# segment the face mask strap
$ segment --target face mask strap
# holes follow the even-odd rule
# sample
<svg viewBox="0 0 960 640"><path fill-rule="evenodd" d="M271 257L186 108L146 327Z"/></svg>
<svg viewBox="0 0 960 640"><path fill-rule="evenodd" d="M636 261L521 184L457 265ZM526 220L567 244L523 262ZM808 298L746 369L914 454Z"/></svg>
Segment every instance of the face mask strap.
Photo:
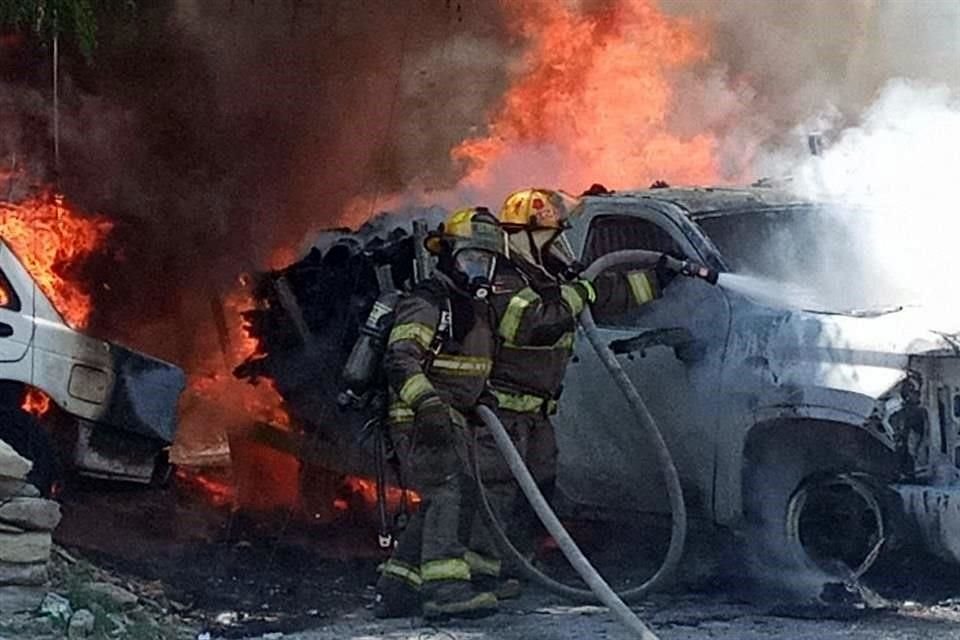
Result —
<svg viewBox="0 0 960 640"><path fill-rule="evenodd" d="M534 260L535 264L542 266L543 262L542 255L540 248L534 240L533 229L527 228L525 232L530 250L531 256Z"/></svg>

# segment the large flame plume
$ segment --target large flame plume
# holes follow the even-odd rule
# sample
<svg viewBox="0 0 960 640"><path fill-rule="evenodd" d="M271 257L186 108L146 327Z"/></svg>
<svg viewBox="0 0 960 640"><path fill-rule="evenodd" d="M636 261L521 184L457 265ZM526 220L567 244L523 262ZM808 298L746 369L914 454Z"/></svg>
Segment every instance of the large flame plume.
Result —
<svg viewBox="0 0 960 640"><path fill-rule="evenodd" d="M68 324L75 329L86 328L93 310L93 298L85 282L74 271L79 264L103 248L114 223L102 216L83 214L72 206L62 195L49 191L18 203L0 202L0 236L20 258L39 286Z"/></svg>
<svg viewBox="0 0 960 640"><path fill-rule="evenodd" d="M83 329L88 325L93 309L93 299L87 283L76 272L76 268L95 253L103 250L113 224L103 216L84 214L70 204L65 197L51 189L47 189L39 194L18 203L0 202L0 236L21 260L41 290L53 304L68 325L76 329ZM23 409L36 415L42 415L50 411L51 399L39 389L27 388L23 402ZM15 173L0 173L0 184L18 177ZM7 301L8 292L0 290L0 304Z"/></svg>
<svg viewBox="0 0 960 640"><path fill-rule="evenodd" d="M506 0L504 4L510 30L526 46L518 72L489 123L487 135L466 140L452 151L454 159L467 163L467 175L462 185L481 189L514 180L511 189L532 181L576 191L596 181L618 188L645 186L657 178L687 184L717 182L716 138L707 132L685 137L670 132L669 119L674 100L671 74L705 60L709 53L708 34L689 20L665 15L654 0L626 0L603 4L593 12L578 8L580 4L547 0Z"/></svg>
<svg viewBox="0 0 960 640"><path fill-rule="evenodd" d="M282 399L269 381L263 381L257 385L251 385L234 377L231 369L258 350L258 342L247 333L241 313L255 305L245 277L240 277L233 291L212 302L218 329L203 338L205 358L189 371L188 385L181 400L180 426L173 454L175 460L183 464L224 463L229 455L229 436L257 422L264 422L287 429L290 425L289 416L282 406Z"/></svg>

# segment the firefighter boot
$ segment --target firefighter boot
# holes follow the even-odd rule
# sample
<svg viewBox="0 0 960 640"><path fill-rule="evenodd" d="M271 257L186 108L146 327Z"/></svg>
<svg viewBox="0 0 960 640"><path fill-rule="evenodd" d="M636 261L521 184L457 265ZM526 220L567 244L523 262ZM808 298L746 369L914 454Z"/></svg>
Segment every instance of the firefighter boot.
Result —
<svg viewBox="0 0 960 640"><path fill-rule="evenodd" d="M411 582L391 573L384 572L378 580L376 586L376 592L373 613L376 618L390 618L414 616L420 614L420 592L417 586Z"/></svg>
<svg viewBox="0 0 960 640"><path fill-rule="evenodd" d="M519 597L523 591L520 581L513 577L505 577L501 575L502 562L497 559L469 550L464 554L464 560L470 565L471 573L471 582L478 591L494 593L498 600L505 600Z"/></svg>
<svg viewBox="0 0 960 640"><path fill-rule="evenodd" d="M425 583L423 589L423 616L428 619L443 619L455 617L466 618L481 618L496 613L498 604L496 595L490 592L485 592L475 589L468 580L450 580Z"/></svg>

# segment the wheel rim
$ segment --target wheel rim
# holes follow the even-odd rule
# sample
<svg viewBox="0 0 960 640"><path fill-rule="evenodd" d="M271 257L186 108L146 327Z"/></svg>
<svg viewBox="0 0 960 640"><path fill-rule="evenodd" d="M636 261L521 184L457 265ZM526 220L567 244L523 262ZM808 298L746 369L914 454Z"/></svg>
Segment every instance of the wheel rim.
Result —
<svg viewBox="0 0 960 640"><path fill-rule="evenodd" d="M826 572L846 579L863 575L873 565L884 542L886 533L883 512L874 492L865 477L854 474L835 474L805 481L789 500L787 519L787 534L792 549L802 562L813 565Z"/></svg>

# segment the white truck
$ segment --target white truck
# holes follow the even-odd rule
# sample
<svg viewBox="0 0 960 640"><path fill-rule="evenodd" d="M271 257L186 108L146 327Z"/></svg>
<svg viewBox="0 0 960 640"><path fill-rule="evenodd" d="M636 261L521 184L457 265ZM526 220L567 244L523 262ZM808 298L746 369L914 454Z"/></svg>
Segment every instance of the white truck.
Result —
<svg viewBox="0 0 960 640"><path fill-rule="evenodd" d="M164 467L163 455L175 435L178 398L185 385L185 373L178 367L116 344L87 336L69 327L10 247L0 239L0 380L8 389L17 385L24 390L32 386L47 395L57 407L51 411L52 440L61 445L71 460L64 461L78 473L100 477L147 483Z"/></svg>

